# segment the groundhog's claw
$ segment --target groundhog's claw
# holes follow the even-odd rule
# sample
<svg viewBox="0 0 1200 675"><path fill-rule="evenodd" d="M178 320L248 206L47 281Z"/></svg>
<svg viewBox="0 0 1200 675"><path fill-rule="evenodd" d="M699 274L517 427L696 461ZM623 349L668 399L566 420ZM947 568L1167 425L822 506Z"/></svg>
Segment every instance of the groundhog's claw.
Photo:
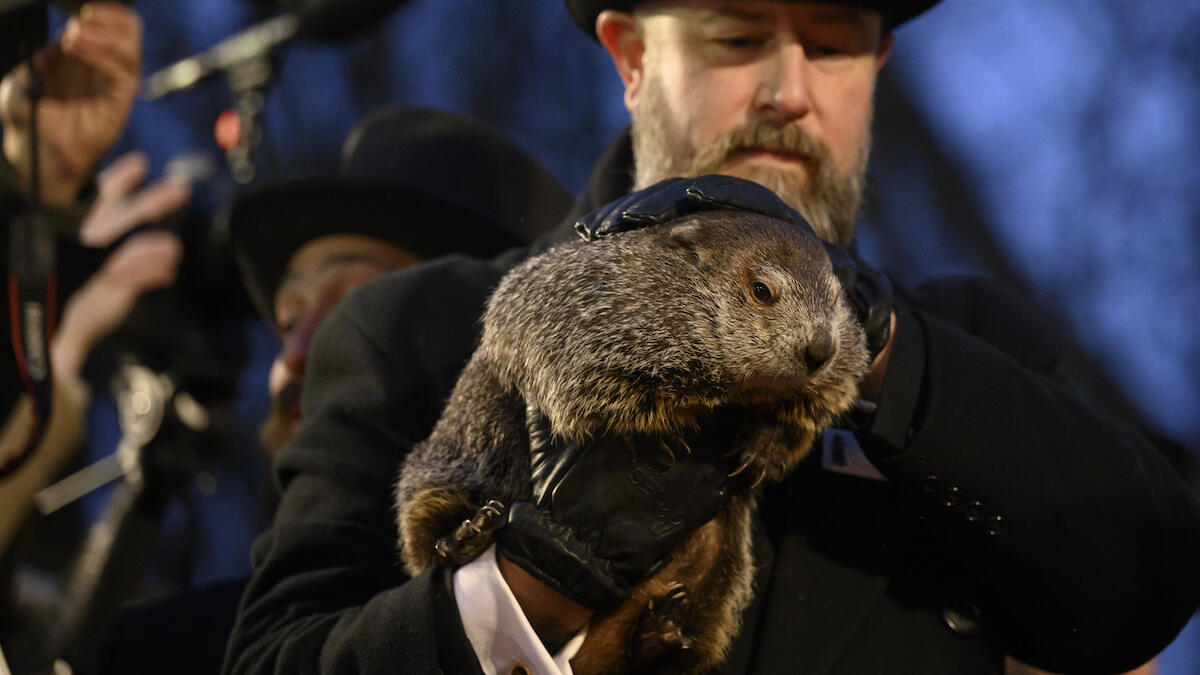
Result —
<svg viewBox="0 0 1200 675"><path fill-rule="evenodd" d="M634 664L650 665L665 655L675 651L691 651L695 645L694 640L685 635L680 620L686 615L690 605L690 598L686 586L676 581L669 587L664 595L649 601L639 620L636 654L632 654Z"/></svg>
<svg viewBox="0 0 1200 675"><path fill-rule="evenodd" d="M665 440L660 442L661 449L669 456L670 460L670 465L674 466L675 460L675 456L674 452L671 448L669 443Z"/></svg>
<svg viewBox="0 0 1200 675"><path fill-rule="evenodd" d="M734 477L745 471L754 461L754 455L747 453L742 462L736 469L728 474L728 477Z"/></svg>
<svg viewBox="0 0 1200 675"><path fill-rule="evenodd" d="M677 439L685 454L692 454L692 451L690 447L687 443L685 439L679 438L681 439Z"/></svg>
<svg viewBox="0 0 1200 675"><path fill-rule="evenodd" d="M660 448L669 458L670 465L674 465L677 455L676 449L686 456L692 454L692 450L685 440L677 437L674 438L664 438L659 441Z"/></svg>
<svg viewBox="0 0 1200 675"><path fill-rule="evenodd" d="M503 504L496 500L489 500L471 519L465 520L458 526L453 534L438 540L434 547L439 559L455 567L461 566L474 560L490 546L492 538L491 533L503 516L505 508Z"/></svg>

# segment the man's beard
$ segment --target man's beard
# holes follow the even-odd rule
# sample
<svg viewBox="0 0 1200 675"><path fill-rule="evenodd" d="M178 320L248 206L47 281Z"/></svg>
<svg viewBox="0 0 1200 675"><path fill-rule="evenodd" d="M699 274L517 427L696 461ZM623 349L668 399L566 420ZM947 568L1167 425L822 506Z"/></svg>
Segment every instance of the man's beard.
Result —
<svg viewBox="0 0 1200 675"><path fill-rule="evenodd" d="M259 430L259 440L263 450L269 458L273 458L274 454L291 440L294 434L293 424L298 414L302 389L300 383L292 383L285 386L271 402L271 409L266 419Z"/></svg>
<svg viewBox="0 0 1200 675"><path fill-rule="evenodd" d="M753 181L773 191L786 203L804 216L823 240L845 247L853 241L855 220L861 202L871 134L865 134L855 166L848 175L839 175L826 145L794 124L778 124L763 120L755 120L724 133L708 146L697 149L686 140L686 134L667 128L667 108L660 85L651 78L643 83L642 98L632 116L632 137L636 172L634 189L640 189L670 177L691 177L708 174L726 174ZM801 156L805 171L790 171L744 162L735 167L726 167L740 151L767 151Z"/></svg>

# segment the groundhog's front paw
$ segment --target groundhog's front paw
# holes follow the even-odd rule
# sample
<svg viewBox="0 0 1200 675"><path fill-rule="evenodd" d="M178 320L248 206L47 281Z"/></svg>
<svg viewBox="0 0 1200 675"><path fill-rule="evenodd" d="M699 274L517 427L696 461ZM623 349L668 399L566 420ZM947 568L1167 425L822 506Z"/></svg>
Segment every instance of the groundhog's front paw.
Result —
<svg viewBox="0 0 1200 675"><path fill-rule="evenodd" d="M730 476L739 476L750 484L752 489L766 482L778 482L788 475L807 454L815 437L815 433L808 429L791 425L763 424L747 428L735 439L734 452L739 465L731 472Z"/></svg>
<svg viewBox="0 0 1200 675"><path fill-rule="evenodd" d="M676 652L692 650L694 641L685 634L682 625L690 607L690 601L687 588L683 584L676 582L670 586L663 596L650 601L638 620L635 644L630 656L640 669L646 669L665 655Z"/></svg>
<svg viewBox="0 0 1200 675"><path fill-rule="evenodd" d="M430 567L469 559L487 547L483 543L490 530L479 517L488 515L475 505L465 491L440 488L433 488L418 492L411 500L397 504L400 539L400 557L408 572L414 577ZM449 533L452 540L444 545L440 542ZM473 527L469 524L478 520Z"/></svg>
<svg viewBox="0 0 1200 675"><path fill-rule="evenodd" d="M493 531L499 524L503 517L505 508L503 504L496 500L490 500L471 518L463 521L450 536L440 538L433 547L441 562L457 567L463 566L474 560L486 550L493 542Z"/></svg>

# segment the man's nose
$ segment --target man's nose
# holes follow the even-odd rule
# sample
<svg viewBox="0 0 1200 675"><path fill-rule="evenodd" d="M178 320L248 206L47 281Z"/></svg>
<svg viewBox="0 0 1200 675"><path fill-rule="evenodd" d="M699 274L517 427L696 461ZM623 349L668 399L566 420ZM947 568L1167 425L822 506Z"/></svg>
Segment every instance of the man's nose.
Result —
<svg viewBox="0 0 1200 675"><path fill-rule="evenodd" d="M768 58L764 64L763 80L755 100L757 111L762 115L777 122L788 122L802 117L810 111L812 104L808 69L810 65L802 45L796 41L784 45Z"/></svg>

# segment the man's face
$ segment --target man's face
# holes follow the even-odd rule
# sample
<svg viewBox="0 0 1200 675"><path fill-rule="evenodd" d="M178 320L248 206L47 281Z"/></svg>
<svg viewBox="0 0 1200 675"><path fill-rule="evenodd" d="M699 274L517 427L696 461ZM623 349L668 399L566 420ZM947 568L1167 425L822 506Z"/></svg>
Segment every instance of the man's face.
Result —
<svg viewBox="0 0 1200 675"><path fill-rule="evenodd" d="M260 440L268 454L272 454L290 440L298 428L300 420L300 394L311 340L322 320L349 290L390 271L419 262L418 258L394 245L371 237L338 234L322 237L307 243L292 255L274 302L275 318L282 343L280 351L272 363L268 383L272 409L260 432Z"/></svg>
<svg viewBox="0 0 1200 675"><path fill-rule="evenodd" d="M753 180L771 189L807 217L821 237L844 246L851 242L869 150L873 92L876 74L886 59L891 40L882 36L882 20L878 13L832 4L718 0L675 0L639 4L634 21L640 63L626 79L626 103L632 116L637 188L644 187L669 176L721 173Z"/></svg>

